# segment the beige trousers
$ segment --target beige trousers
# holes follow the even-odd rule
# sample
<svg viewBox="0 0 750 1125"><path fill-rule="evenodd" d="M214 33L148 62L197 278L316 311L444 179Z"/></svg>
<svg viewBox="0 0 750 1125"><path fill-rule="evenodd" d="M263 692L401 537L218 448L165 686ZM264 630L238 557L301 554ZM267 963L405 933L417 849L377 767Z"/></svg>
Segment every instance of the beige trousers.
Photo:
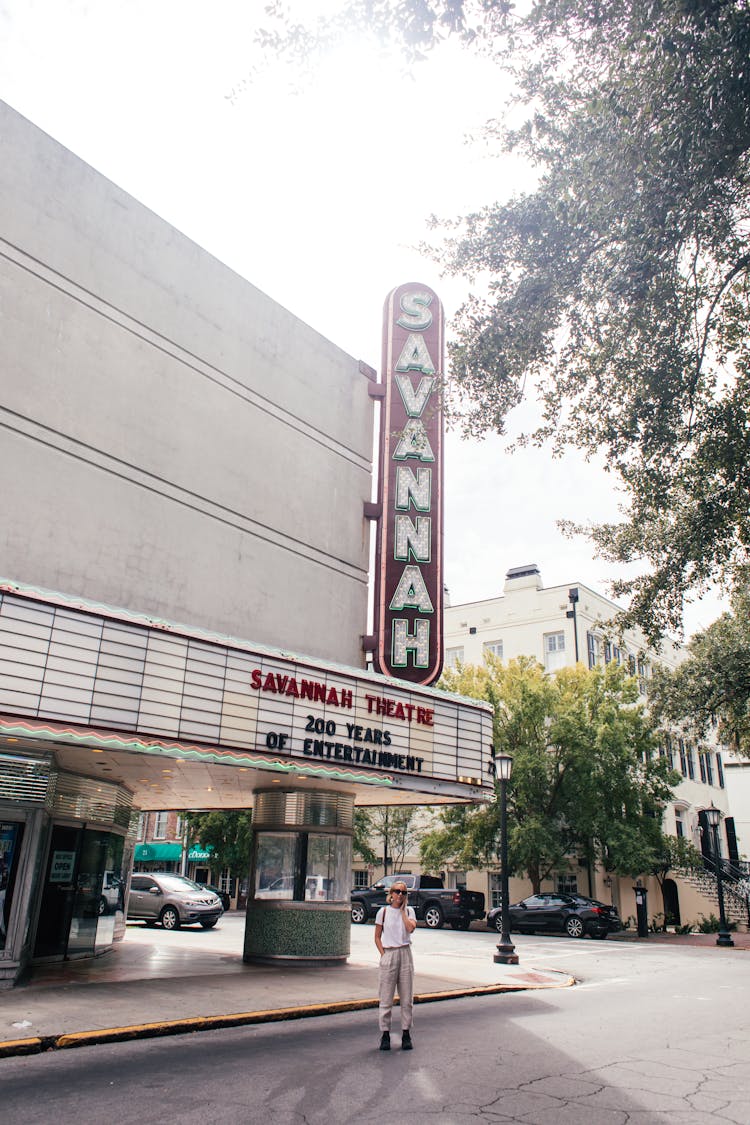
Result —
<svg viewBox="0 0 750 1125"><path fill-rule="evenodd" d="M379 1027L381 1032L390 1031L394 996L397 988L401 1012L401 1031L409 1030L412 1025L413 999L413 961L411 945L385 949L380 961L379 972Z"/></svg>

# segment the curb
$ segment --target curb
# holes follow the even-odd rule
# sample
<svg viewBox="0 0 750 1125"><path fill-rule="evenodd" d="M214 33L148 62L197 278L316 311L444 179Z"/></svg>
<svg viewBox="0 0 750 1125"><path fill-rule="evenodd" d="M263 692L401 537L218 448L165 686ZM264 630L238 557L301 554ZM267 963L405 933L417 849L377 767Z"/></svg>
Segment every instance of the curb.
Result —
<svg viewBox="0 0 750 1125"><path fill-rule="evenodd" d="M0 1058L5 1058L94 1045L129 1041L251 1025L317 1017L347 1012L378 1008L378 998L361 999L213 1016L200 1016L64 1034L0 1041ZM568 975L560 984L499 984L455 989L414 995L414 1004L424 1004L462 998L538 989L572 987L576 979Z"/></svg>

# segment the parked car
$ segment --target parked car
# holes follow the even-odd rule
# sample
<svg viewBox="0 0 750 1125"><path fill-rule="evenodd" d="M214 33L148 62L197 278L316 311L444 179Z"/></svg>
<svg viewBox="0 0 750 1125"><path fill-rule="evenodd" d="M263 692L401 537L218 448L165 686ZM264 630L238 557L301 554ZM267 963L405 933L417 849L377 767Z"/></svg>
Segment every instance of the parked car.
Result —
<svg viewBox="0 0 750 1125"><path fill-rule="evenodd" d="M149 927L159 923L166 929L172 930L184 925L199 923L205 929L213 928L223 912L221 900L215 893L183 876L171 873L154 872L132 874L128 907L127 920L144 920Z"/></svg>
<svg viewBox="0 0 750 1125"><path fill-rule="evenodd" d="M229 894L213 884L198 884L203 888L214 893L220 900L224 911L228 911L230 909L231 901Z"/></svg>
<svg viewBox="0 0 750 1125"><path fill-rule="evenodd" d="M375 917L380 907L386 904L388 889L394 881L404 882L408 890L408 903L414 908L417 919L424 921L429 928L441 928L446 921L455 929L468 930L472 920L482 920L485 902L483 893L457 889L444 888L442 879L436 876L407 874L403 875L388 875L368 889L356 889L351 892L351 917L354 924L362 924Z"/></svg>
<svg viewBox="0 0 750 1125"><path fill-rule="evenodd" d="M258 888L255 893L255 899L277 899L292 900L294 892L294 880L293 876L282 876Z"/></svg>
<svg viewBox="0 0 750 1125"><path fill-rule="evenodd" d="M603 939L611 932L619 931L622 926L616 907L576 894L540 893L509 906L510 929L519 933L548 932L557 931L578 938L588 934L594 938ZM502 932L501 907L491 909L487 916L487 927Z"/></svg>
<svg viewBox="0 0 750 1125"><path fill-rule="evenodd" d="M123 907L123 897L124 887L122 879L112 871L106 871L103 876L101 891L98 907L99 915L114 913Z"/></svg>

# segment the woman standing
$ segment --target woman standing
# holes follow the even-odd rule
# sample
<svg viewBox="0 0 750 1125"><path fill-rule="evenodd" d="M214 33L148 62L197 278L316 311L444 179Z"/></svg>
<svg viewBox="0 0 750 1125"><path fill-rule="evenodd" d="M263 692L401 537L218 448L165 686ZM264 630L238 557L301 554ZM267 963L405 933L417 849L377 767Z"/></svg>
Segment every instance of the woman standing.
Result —
<svg viewBox="0 0 750 1125"><path fill-rule="evenodd" d="M375 943L381 956L379 968L379 1025L381 1033L380 1050L391 1050L390 1035L393 1001L397 987L401 1011L402 1050L412 1050L411 1031L413 1005L413 962L411 946L411 935L417 926L414 909L408 906L408 893L405 883L397 880L391 886L388 892L388 904L379 910L376 917L375 934Z"/></svg>

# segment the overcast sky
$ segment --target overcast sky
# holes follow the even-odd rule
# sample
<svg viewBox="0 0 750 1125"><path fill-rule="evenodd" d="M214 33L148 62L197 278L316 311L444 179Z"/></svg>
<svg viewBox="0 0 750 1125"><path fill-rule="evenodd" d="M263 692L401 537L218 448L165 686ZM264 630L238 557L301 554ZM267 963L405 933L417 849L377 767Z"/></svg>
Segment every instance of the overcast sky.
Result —
<svg viewBox="0 0 750 1125"><path fill-rule="evenodd" d="M508 195L530 181L517 163L495 157L477 136L484 120L501 109L503 88L495 68L449 45L409 77L398 60L386 60L352 42L326 58L302 84L286 67L262 68L252 37L263 19L263 0L33 0L0 0L0 97L80 157L353 356L379 369L383 301L391 288L410 280L431 285L443 299L448 322L470 289L467 282L441 278L433 261L419 250L431 213L449 219ZM592 556L588 541L564 539L555 522L562 517L584 522L616 518L618 498L601 466L586 465L577 455L553 462L543 450L508 455L500 438L470 443L450 434L446 449L446 580L453 604L500 594L507 568L536 561L546 586L582 582L606 594L613 568ZM722 607L712 596L687 611L687 633L710 624Z"/></svg>

